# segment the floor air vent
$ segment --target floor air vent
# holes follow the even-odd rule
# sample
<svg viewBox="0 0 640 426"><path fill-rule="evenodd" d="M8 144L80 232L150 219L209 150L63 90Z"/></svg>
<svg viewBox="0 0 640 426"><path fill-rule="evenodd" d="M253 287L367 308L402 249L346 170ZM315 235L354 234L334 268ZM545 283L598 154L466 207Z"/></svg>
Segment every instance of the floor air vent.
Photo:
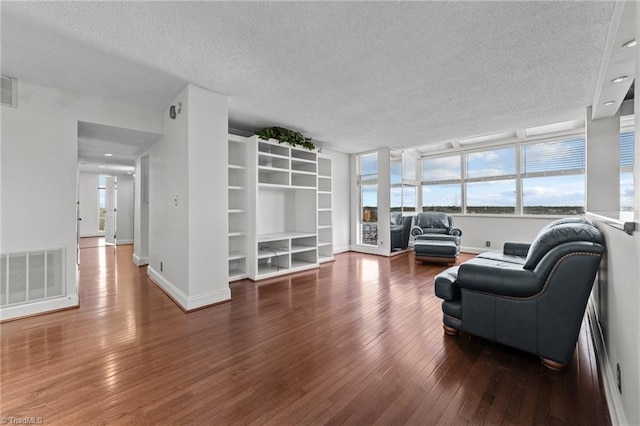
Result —
<svg viewBox="0 0 640 426"><path fill-rule="evenodd" d="M0 306L4 307L25 304L40 300L60 297L65 295L65 248L15 253L0 254Z"/></svg>
<svg viewBox="0 0 640 426"><path fill-rule="evenodd" d="M17 107L17 80L9 77L1 76L1 104L5 106Z"/></svg>

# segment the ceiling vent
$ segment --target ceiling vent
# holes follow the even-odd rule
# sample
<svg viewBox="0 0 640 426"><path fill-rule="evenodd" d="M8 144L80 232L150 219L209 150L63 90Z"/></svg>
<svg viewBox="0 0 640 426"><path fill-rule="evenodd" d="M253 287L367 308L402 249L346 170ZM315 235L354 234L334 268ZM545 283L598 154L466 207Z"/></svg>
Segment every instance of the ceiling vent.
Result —
<svg viewBox="0 0 640 426"><path fill-rule="evenodd" d="M17 107L17 80L13 78L2 76L1 79L1 104L4 106Z"/></svg>

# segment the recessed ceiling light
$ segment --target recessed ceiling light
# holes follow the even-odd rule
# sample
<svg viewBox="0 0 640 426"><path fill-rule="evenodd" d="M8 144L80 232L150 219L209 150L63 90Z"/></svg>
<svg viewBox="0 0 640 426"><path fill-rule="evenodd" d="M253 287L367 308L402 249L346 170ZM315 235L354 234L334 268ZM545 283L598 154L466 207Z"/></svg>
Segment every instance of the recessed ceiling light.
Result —
<svg viewBox="0 0 640 426"><path fill-rule="evenodd" d="M128 175L131 175L133 173L131 172L127 172Z"/></svg>
<svg viewBox="0 0 640 426"><path fill-rule="evenodd" d="M608 101L604 103L605 106L609 106L614 104L616 102L614 101Z"/></svg>
<svg viewBox="0 0 640 426"><path fill-rule="evenodd" d="M634 39L627 42L622 45L622 49L625 49L635 47L637 43L635 39Z"/></svg>
<svg viewBox="0 0 640 426"><path fill-rule="evenodd" d="M104 168L107 166L101 165L97 166L100 168Z"/></svg>
<svg viewBox="0 0 640 426"><path fill-rule="evenodd" d="M112 157L114 155L110 153L105 153L104 156L108 157Z"/></svg>
<svg viewBox="0 0 640 426"><path fill-rule="evenodd" d="M615 78L610 81L613 83L617 83L622 82L628 79L628 76L622 76Z"/></svg>

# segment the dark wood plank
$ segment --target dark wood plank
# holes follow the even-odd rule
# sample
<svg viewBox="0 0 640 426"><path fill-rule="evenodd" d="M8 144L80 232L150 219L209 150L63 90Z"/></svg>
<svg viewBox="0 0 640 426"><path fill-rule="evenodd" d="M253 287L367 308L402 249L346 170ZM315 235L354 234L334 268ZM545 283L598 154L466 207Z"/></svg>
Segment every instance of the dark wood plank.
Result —
<svg viewBox="0 0 640 426"><path fill-rule="evenodd" d="M241 281L231 285L232 302L185 314L147 278L144 269L131 264L132 246L103 246L97 239L86 239L81 250L80 308L1 324L2 416L42 417L46 424L379 424L610 424L590 335L583 326L575 356L566 374L546 371L536 357L463 333L455 338L443 335L440 302L434 295L433 278L448 265L427 265L415 262L411 253L388 258L352 253L339 254L336 261L311 271L261 282ZM459 261L473 257L464 253Z"/></svg>

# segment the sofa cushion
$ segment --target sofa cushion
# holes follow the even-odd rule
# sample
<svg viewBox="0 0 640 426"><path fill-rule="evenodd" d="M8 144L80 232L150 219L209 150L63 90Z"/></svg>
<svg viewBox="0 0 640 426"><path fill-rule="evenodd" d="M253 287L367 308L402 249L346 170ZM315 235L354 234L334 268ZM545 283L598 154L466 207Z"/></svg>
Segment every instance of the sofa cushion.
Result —
<svg viewBox="0 0 640 426"><path fill-rule="evenodd" d="M561 244L576 241L590 242L599 244L604 246L604 240L599 230L592 225L583 223L569 222L554 225L542 230L538 235L531 245L523 268L530 270L534 269L539 262L549 250Z"/></svg>
<svg viewBox="0 0 640 426"><path fill-rule="evenodd" d="M433 232L431 228L439 229L443 229L446 234L451 226L449 219L449 215L442 213L427 213L423 214L417 214L417 221L416 225L422 228L429 228L428 232Z"/></svg>
<svg viewBox="0 0 640 426"><path fill-rule="evenodd" d="M480 253L477 257L482 259L493 260L500 262L505 262L517 264L524 265L526 259L524 256L520 256L505 254L499 251L492 251Z"/></svg>

